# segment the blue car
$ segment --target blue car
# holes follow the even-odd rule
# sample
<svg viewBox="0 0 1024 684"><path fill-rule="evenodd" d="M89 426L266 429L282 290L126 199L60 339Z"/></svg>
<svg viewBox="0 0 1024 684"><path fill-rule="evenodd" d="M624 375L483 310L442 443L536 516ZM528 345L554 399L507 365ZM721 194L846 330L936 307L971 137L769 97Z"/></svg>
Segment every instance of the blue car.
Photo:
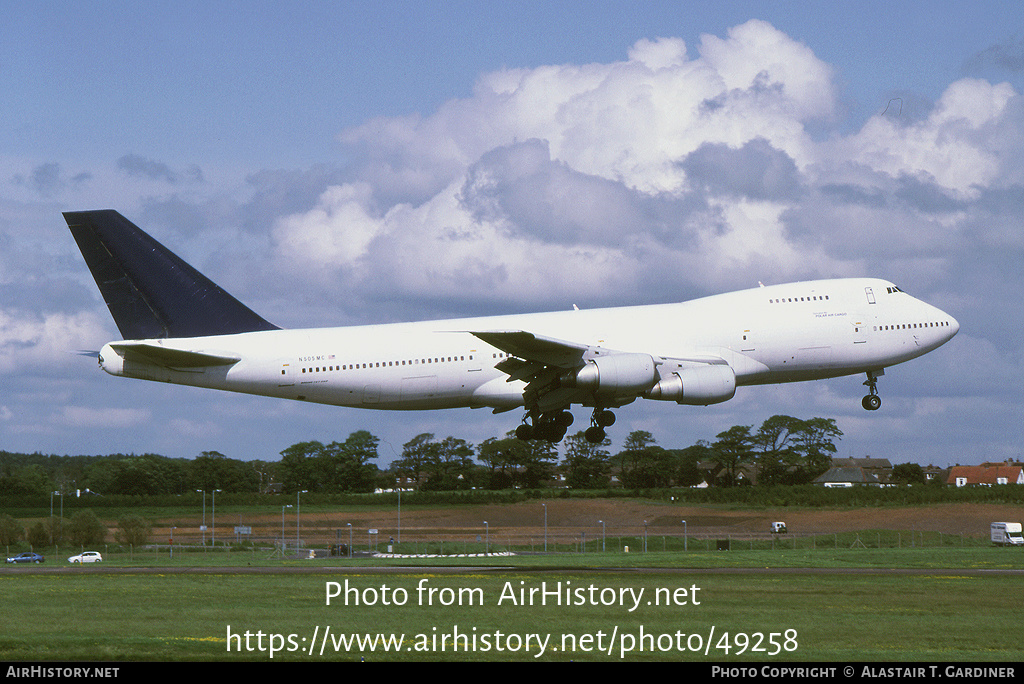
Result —
<svg viewBox="0 0 1024 684"><path fill-rule="evenodd" d="M45 559L42 555L32 552L25 552L13 557L8 557L6 560L7 563L43 563Z"/></svg>

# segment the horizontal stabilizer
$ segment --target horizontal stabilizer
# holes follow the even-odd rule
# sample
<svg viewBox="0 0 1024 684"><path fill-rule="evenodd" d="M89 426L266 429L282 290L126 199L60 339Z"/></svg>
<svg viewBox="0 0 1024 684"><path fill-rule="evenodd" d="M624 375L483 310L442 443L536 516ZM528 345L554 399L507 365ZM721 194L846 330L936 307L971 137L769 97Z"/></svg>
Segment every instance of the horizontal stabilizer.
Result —
<svg viewBox="0 0 1024 684"><path fill-rule="evenodd" d="M123 338L132 339L199 337L278 329L251 310L114 210L65 212L64 216Z"/></svg>
<svg viewBox="0 0 1024 684"><path fill-rule="evenodd" d="M240 357L224 354L216 354L169 348L160 345L143 342L123 342L109 345L123 358L128 358L135 355L150 363L167 368L196 368L232 365L240 361Z"/></svg>

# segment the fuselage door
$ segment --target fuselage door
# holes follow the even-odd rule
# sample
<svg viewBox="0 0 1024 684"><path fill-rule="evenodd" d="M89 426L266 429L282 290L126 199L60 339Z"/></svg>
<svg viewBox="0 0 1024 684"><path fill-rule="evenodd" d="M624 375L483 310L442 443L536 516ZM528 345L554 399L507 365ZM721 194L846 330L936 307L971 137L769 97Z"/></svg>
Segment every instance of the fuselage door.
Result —
<svg viewBox="0 0 1024 684"><path fill-rule="evenodd" d="M294 386L294 377L289 362L281 362L280 367L280 374L278 378L278 386L281 387Z"/></svg>

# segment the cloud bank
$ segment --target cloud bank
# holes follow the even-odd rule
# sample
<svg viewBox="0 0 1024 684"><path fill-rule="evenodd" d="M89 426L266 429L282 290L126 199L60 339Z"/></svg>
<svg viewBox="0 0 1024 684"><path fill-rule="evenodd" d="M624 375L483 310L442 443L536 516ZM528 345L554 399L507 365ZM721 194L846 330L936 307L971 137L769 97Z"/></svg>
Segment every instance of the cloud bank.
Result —
<svg viewBox="0 0 1024 684"><path fill-rule="evenodd" d="M274 253L296 271L315 274L321 287L355 293L369 300L396 302L448 301L455 312L481 310L497 303L524 310L579 301L604 304L672 300L732 287L803 278L861 274L910 275L927 288L950 271L958 254L947 247L967 240L981 226L970 219L1000 201L1015 204L1019 198L1020 96L1008 85L967 78L951 84L926 117L915 122L880 113L851 135L821 135L838 115L840 94L833 71L804 45L757 19L731 29L726 37L704 36L692 52L680 39L640 40L622 62L502 70L480 76L472 97L449 102L430 115L375 119L339 136L355 161L349 178L324 190L312 208L280 218L273 227ZM981 239L1003 241L1008 237L997 232Z"/></svg>

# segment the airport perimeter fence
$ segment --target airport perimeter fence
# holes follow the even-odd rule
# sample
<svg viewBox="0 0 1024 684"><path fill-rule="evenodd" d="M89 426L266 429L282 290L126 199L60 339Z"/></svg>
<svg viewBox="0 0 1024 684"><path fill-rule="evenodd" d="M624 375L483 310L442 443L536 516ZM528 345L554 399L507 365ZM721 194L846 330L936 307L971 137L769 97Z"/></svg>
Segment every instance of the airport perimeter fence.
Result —
<svg viewBox="0 0 1024 684"><path fill-rule="evenodd" d="M775 534L703 529L685 532L649 524L646 533L642 525L606 525L605 529L556 526L524 528L493 525L471 528L425 529L393 526L340 528L314 525L299 528L276 525L263 524L201 529L184 527L166 528L154 528L148 544L132 548L109 541L86 548L66 544L35 550L59 561L85 550L131 555L241 552L270 557L307 557L312 549L317 557L364 556L380 553L411 555L465 555L487 553L539 554L644 553L670 552L821 551L844 549L892 549L980 547L991 546L987 533L973 535L916 530L872 530ZM8 557L29 549L24 543L6 548Z"/></svg>
<svg viewBox="0 0 1024 684"><path fill-rule="evenodd" d="M523 533L514 528L432 531L380 527L356 529L320 529L300 530L299 535L238 535L228 534L206 535L205 541L197 534L177 534L172 542L153 543L131 549L112 543L101 544L92 550L139 555L150 554L239 553L286 557L307 557L311 551L318 557L365 556L375 554L456 556L490 553L559 554L687 552L692 553L762 551L827 551L841 549L894 549L975 547L991 545L987 537L914 530L881 530L804 534L763 534L726 532L668 533L649 528L647 533L622 534L620 530L581 530L576 528L550 527L547 532ZM68 547L64 552L70 555L80 549Z"/></svg>

